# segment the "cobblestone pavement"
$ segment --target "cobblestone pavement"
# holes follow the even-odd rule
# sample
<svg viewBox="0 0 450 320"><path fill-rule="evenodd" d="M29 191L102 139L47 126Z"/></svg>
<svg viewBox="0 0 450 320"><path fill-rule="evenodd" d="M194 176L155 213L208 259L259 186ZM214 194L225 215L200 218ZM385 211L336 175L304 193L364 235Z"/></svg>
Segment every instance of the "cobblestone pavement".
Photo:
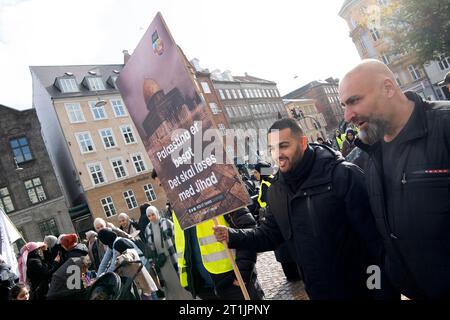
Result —
<svg viewBox="0 0 450 320"><path fill-rule="evenodd" d="M265 299L270 300L308 300L308 297L304 289L304 285L302 281L292 282L287 282L280 263L276 261L273 251L269 252L259 253L258 256L256 265L258 274L258 278L265 293Z"/></svg>

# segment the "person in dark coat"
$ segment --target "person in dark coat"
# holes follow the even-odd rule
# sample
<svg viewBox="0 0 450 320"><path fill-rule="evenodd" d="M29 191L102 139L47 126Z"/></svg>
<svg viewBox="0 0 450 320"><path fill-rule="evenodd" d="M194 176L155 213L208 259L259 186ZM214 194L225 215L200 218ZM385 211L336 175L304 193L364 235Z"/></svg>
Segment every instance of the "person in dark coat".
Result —
<svg viewBox="0 0 450 320"><path fill-rule="evenodd" d="M381 264L382 246L368 202L368 198L364 185L364 175L360 168L344 161L341 154L326 146L307 143L307 138L295 120L289 119L282 119L275 122L269 130L269 145L272 157L279 165L279 170L272 182L268 195L269 212L265 221L254 230L238 230L219 226L214 228L217 241L228 241L230 248L244 248L256 250L259 252L273 250L286 240L295 253L295 259L303 274L306 292L312 300L371 299L379 296L376 290L370 290L367 284L368 277L367 270L369 266ZM380 275L383 283L384 276Z"/></svg>
<svg viewBox="0 0 450 320"><path fill-rule="evenodd" d="M56 236L51 235L47 235L44 239L44 244L45 242L46 246L43 251L45 261L48 263L52 264L54 263L54 259L58 256L61 247Z"/></svg>
<svg viewBox="0 0 450 320"><path fill-rule="evenodd" d="M343 157L347 157L347 156L355 147L355 143L354 145L355 139L355 131L351 129L349 129L346 131L346 135L342 145L342 153Z"/></svg>
<svg viewBox="0 0 450 320"><path fill-rule="evenodd" d="M87 245L89 256L91 263L91 264L90 268L96 271L97 271L99 267L105 253L106 252L105 245L101 243L96 232L92 230L86 232L86 238L88 242Z"/></svg>
<svg viewBox="0 0 450 320"><path fill-rule="evenodd" d="M43 255L43 251L42 251L46 244L42 243L28 243L25 245L29 247L29 249L26 260L26 277L30 284L30 300L45 300L48 291L49 285L50 280L53 273L56 269L56 265L53 265L45 261Z"/></svg>
<svg viewBox="0 0 450 320"><path fill-rule="evenodd" d="M242 248L242 249L236 251L236 263L249 293L251 300L260 300L264 298L264 292L258 280L256 268L257 253L255 250ZM213 280L216 294L219 299L233 300L240 299L244 299L241 289L238 285L234 271L230 271L226 273L218 274L210 273L212 280ZM225 219L230 226L230 227L238 229L252 229L256 227L256 222L247 208L242 208L224 216Z"/></svg>
<svg viewBox="0 0 450 320"><path fill-rule="evenodd" d="M87 250L81 250L81 247L85 244L78 244L79 248L74 253L73 251L70 258L69 258L53 273L47 295L47 300L82 300L86 299L87 293L85 289L87 285L85 277L91 262L89 258ZM77 274L80 278L74 278ZM67 286L71 284L71 288Z"/></svg>
<svg viewBox="0 0 450 320"><path fill-rule="evenodd" d="M140 236L143 241L146 242L147 242L146 236L145 234L145 230L147 226L150 221L147 216L146 213L146 209L151 205L147 203L145 203L140 206L140 217L138 223L140 232Z"/></svg>
<svg viewBox="0 0 450 320"><path fill-rule="evenodd" d="M260 208L259 209L260 214L258 216L261 221L258 222L261 223L265 218L265 213L268 208L267 207L268 191L270 187L273 176L272 177L273 170L270 164L263 162L259 162L254 166L253 174L260 183L259 194L257 201ZM276 259L281 265L284 273L288 281L297 281L301 279L297 265L292 257L292 254L287 243L283 243L274 251Z"/></svg>
<svg viewBox="0 0 450 320"><path fill-rule="evenodd" d="M18 276L13 273L10 266L6 263L1 255L0 256L0 300L9 300L10 295L10 291L19 280Z"/></svg>
<svg viewBox="0 0 450 320"><path fill-rule="evenodd" d="M367 184L372 210L386 249L385 266L386 271L399 293L413 299L450 299L450 116L450 102L424 102L420 96L412 92L403 93L397 84L393 73L382 63L376 60L366 60L345 75L340 84L340 100L345 108L345 120L359 125L360 129L358 146L368 152L370 157L366 170Z"/></svg>

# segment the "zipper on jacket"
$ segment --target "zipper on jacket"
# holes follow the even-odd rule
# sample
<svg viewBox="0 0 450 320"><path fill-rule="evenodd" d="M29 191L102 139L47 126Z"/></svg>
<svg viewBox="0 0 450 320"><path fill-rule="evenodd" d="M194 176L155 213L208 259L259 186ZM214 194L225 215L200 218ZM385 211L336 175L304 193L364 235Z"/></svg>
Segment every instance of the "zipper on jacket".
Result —
<svg viewBox="0 0 450 320"><path fill-rule="evenodd" d="M307 198L307 205L308 215L309 215L312 227L312 229L314 237L318 236L317 235L316 225L315 218L315 213L313 204L311 202L311 196L308 195ZM303 195L307 195L306 191Z"/></svg>

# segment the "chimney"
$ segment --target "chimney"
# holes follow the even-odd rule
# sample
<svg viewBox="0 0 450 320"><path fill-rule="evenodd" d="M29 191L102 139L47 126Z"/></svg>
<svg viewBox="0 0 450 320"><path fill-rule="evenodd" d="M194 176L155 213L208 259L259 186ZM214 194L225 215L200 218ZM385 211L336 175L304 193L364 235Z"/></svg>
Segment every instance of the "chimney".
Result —
<svg viewBox="0 0 450 320"><path fill-rule="evenodd" d="M127 63L131 56L128 51L129 50L123 50L122 53L123 51L124 65Z"/></svg>

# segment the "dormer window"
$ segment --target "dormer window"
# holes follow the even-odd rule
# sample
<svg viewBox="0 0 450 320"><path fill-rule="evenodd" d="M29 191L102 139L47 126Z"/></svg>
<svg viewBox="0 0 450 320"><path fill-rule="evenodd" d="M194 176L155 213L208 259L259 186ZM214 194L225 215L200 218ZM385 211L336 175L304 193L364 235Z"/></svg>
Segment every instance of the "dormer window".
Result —
<svg viewBox="0 0 450 320"><path fill-rule="evenodd" d="M108 78L107 83L112 87L116 89L118 89L116 83L116 82L118 78L118 76L117 75L113 75Z"/></svg>
<svg viewBox="0 0 450 320"><path fill-rule="evenodd" d="M74 77L62 77L58 79L58 85L61 92L65 93L78 92L79 90L78 86Z"/></svg>
<svg viewBox="0 0 450 320"><path fill-rule="evenodd" d="M88 77L87 80L89 90L94 91L101 90L105 90L105 86L103 82L101 77Z"/></svg>

